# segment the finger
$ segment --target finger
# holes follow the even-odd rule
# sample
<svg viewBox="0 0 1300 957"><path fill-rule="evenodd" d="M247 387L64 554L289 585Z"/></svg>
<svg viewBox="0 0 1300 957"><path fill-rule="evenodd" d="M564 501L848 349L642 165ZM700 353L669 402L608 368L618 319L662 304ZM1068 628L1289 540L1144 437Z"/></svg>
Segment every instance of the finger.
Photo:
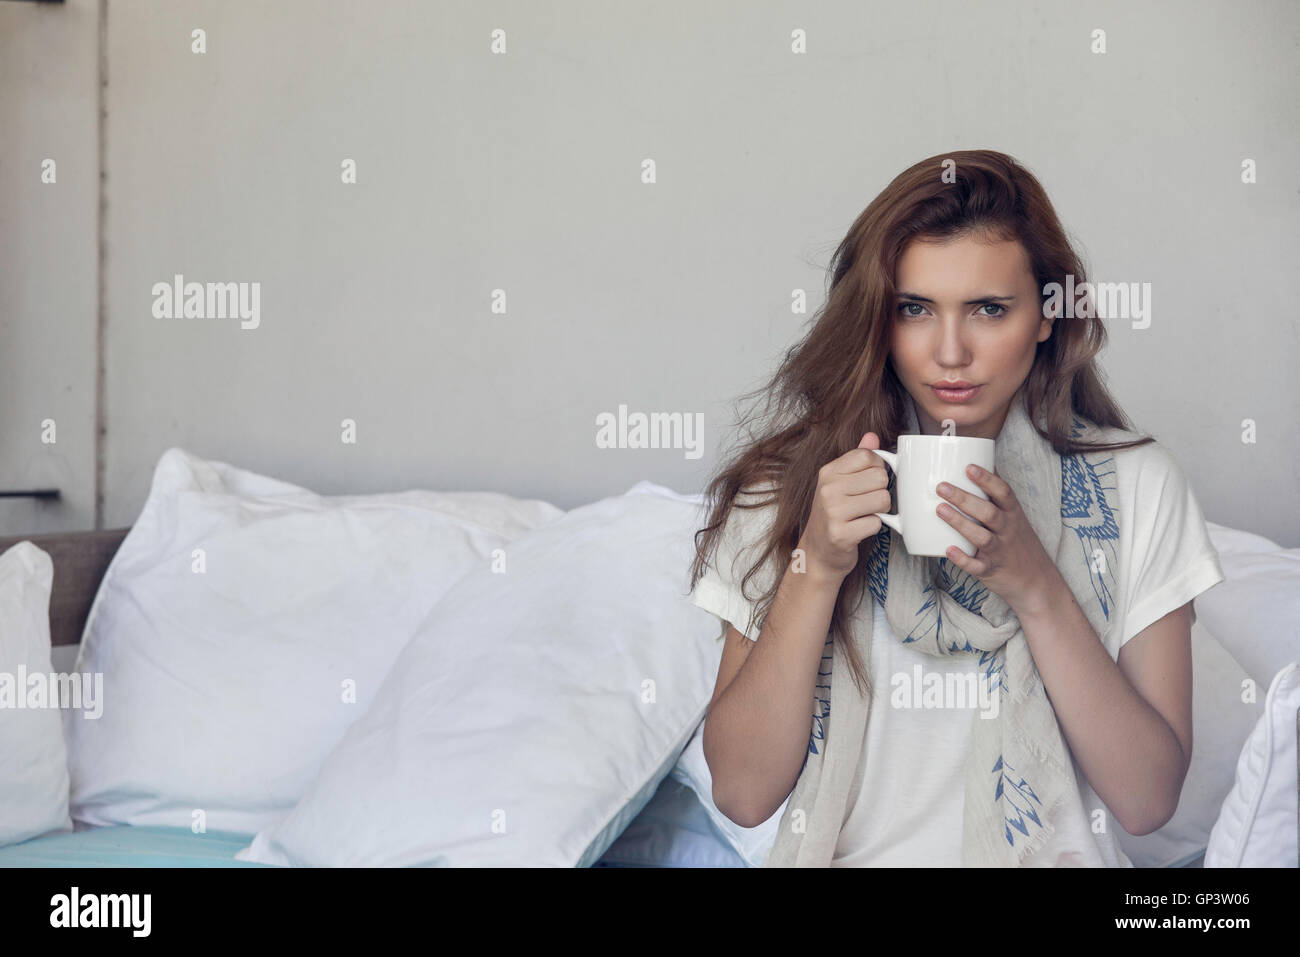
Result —
<svg viewBox="0 0 1300 957"><path fill-rule="evenodd" d="M850 521L858 518L890 512L892 500L887 490L878 489L864 494L853 494L840 499L837 503L831 506L828 513L834 518L844 521Z"/></svg>
<svg viewBox="0 0 1300 957"><path fill-rule="evenodd" d="M963 515L952 506L945 503L940 503L936 510L938 514L978 549L989 545L993 539L993 533L982 525Z"/></svg>
<svg viewBox="0 0 1300 957"><path fill-rule="evenodd" d="M982 490L989 494L991 501L1004 510L1009 510L1016 499L1013 491L1005 481L994 473L975 465L970 465L965 472Z"/></svg>
<svg viewBox="0 0 1300 957"><path fill-rule="evenodd" d="M941 483L936 488L936 493L953 504L968 515L987 526L991 527L998 511L998 507L991 502L958 487L949 485L946 493L942 488L948 483Z"/></svg>
<svg viewBox="0 0 1300 957"><path fill-rule="evenodd" d="M838 474L847 474L857 472L873 467L883 467L885 463L883 459L875 454L875 448L879 448L879 438L873 433L867 433L862 440L864 444L847 452L832 462L832 471ZM864 443L871 443L870 447Z"/></svg>
<svg viewBox="0 0 1300 957"><path fill-rule="evenodd" d="M958 546L950 546L946 552L946 557L954 564L969 574L979 578L987 574L989 569L989 563L972 556L968 556Z"/></svg>
<svg viewBox="0 0 1300 957"><path fill-rule="evenodd" d="M846 526L859 541L878 533L883 524L878 515L873 513L857 517L846 522Z"/></svg>
<svg viewBox="0 0 1300 957"><path fill-rule="evenodd" d="M888 474L883 465L875 466L870 466L862 470L842 475L834 480L834 488L846 495L858 495L871 493L888 487Z"/></svg>

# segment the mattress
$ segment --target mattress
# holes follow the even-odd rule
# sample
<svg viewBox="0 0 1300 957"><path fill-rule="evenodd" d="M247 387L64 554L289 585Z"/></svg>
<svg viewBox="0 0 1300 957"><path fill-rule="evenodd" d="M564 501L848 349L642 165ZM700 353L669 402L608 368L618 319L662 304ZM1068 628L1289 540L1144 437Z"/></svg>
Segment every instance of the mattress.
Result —
<svg viewBox="0 0 1300 957"><path fill-rule="evenodd" d="M272 866L236 860L233 855L250 844L254 835L219 831L196 834L186 827L110 826L49 834L18 844L0 848L0 867L259 867ZM669 776L662 782L653 797L593 867L745 867L745 863L716 830L694 792Z"/></svg>
<svg viewBox="0 0 1300 957"><path fill-rule="evenodd" d="M252 835L215 831L199 834L183 827L110 826L70 832L59 832L0 848L0 867L262 867L273 866L235 860L234 855L252 841Z"/></svg>

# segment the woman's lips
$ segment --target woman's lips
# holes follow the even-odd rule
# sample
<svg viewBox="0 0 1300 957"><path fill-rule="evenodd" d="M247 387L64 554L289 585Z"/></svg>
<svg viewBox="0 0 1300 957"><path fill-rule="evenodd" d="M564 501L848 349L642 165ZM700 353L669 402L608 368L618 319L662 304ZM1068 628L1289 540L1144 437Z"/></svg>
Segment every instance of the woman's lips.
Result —
<svg viewBox="0 0 1300 957"><path fill-rule="evenodd" d="M961 389L944 389L933 386L930 386L934 392L942 401L952 403L963 403L975 396L981 386L977 386Z"/></svg>

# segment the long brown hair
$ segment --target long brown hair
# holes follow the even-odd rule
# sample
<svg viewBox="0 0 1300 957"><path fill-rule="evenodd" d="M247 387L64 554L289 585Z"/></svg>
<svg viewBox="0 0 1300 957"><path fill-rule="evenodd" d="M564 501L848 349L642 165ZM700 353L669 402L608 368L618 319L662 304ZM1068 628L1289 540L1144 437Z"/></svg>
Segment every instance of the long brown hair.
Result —
<svg viewBox="0 0 1300 957"><path fill-rule="evenodd" d="M1077 287L1086 281L1084 269L1039 181L1012 157L987 149L933 155L899 174L856 219L832 256L828 299L811 319L811 330L788 351L770 383L741 397L767 399L761 410L740 418L747 435L739 452L729 457L707 487L708 525L695 533L696 554L689 573L692 590L712 555L733 508L777 507L770 530L758 553L740 585L747 600L758 603L753 621L764 622L782 578L779 573L766 593L751 600L744 587L778 553L780 570L799 542L809 516L820 467L857 446L866 431L876 432L882 448L893 448L905 423L907 394L892 368L889 356L897 264L909 241L941 241L976 231L1022 243L1039 289L1073 276ZM1127 442L1084 444L1070 438L1075 413L1100 426L1134 431L1105 386L1094 361L1106 340L1106 331L1094 308L1067 322L1057 316L1048 339L1040 343L1024 387L1027 410L1035 428L1060 455L1131 448L1154 441L1150 436ZM869 537L859 545L859 562L842 584L830 624L830 640L840 644L858 687L869 694L870 677L847 626L866 589ZM754 500L754 492L767 492L766 499Z"/></svg>

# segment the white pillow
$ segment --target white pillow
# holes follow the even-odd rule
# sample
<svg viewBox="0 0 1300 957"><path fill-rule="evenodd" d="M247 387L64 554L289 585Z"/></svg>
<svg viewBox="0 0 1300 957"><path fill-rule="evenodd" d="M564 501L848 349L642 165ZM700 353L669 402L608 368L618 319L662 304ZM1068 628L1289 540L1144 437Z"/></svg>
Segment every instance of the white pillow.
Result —
<svg viewBox="0 0 1300 957"><path fill-rule="evenodd" d="M76 670L103 673L105 705L99 721L66 720L73 819L95 825L134 824L255 832L293 807L349 724L370 705L394 658L442 594L469 569L485 564L518 533L564 514L554 506L487 493L408 492L330 498L173 448L162 454L143 510L111 562L90 611Z"/></svg>
<svg viewBox="0 0 1300 957"><path fill-rule="evenodd" d="M1297 713L1300 708L1300 662L1291 662L1274 676L1265 699L1264 712L1240 755L1235 785L1224 803L1209 840L1204 867L1276 867L1295 868L1300 865L1300 850L1297 843L1298 812L1297 801Z"/></svg>
<svg viewBox="0 0 1300 957"><path fill-rule="evenodd" d="M1295 623L1300 619L1300 548L1284 549L1267 539L1245 532L1207 523L1212 541L1219 553L1225 579L1197 597L1194 607L1210 632L1262 689L1286 665L1300 657L1300 644Z"/></svg>
<svg viewBox="0 0 1300 957"><path fill-rule="evenodd" d="M1262 711L1262 702L1242 702L1242 689L1248 675L1211 634L1200 617L1191 627L1193 682L1193 753L1174 817L1155 832L1137 837L1117 828L1118 842L1135 867L1181 867L1204 854L1223 801L1232 788L1234 771L1243 746ZM1194 601L1199 609L1201 596Z"/></svg>
<svg viewBox="0 0 1300 957"><path fill-rule="evenodd" d="M1231 555L1263 553L1280 551L1281 545L1263 536L1243 530L1221 525L1206 521L1206 527L1220 558Z"/></svg>
<svg viewBox="0 0 1300 957"><path fill-rule="evenodd" d="M648 802L670 770L707 709L720 656L716 619L690 603L687 578L698 511L694 504L643 490L580 507L511 544L502 573L479 567L445 595L395 662L374 706L347 731L309 792L283 821L260 833L236 858L264 863L315 866L591 866Z"/></svg>
<svg viewBox="0 0 1300 957"><path fill-rule="evenodd" d="M0 846L15 843L55 830L72 830L68 809L68 777L64 736L59 707L59 684L51 680L49 604L54 569L49 555L30 541L22 541L0 554Z"/></svg>

